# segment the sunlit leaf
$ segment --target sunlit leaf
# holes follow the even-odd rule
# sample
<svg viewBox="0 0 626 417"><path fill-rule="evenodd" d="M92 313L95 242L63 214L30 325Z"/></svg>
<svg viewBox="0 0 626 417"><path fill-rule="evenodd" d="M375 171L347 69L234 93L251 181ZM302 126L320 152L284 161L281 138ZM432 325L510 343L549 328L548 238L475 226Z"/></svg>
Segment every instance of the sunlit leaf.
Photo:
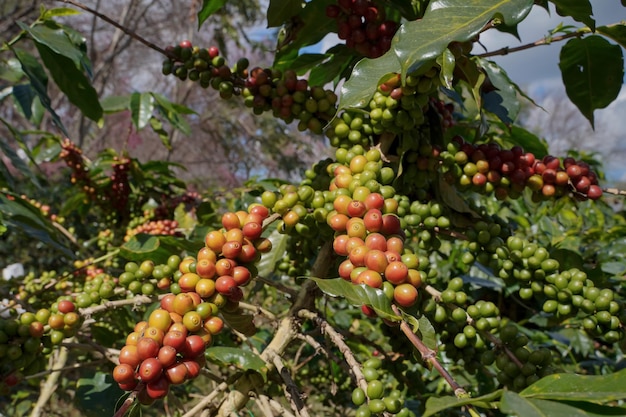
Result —
<svg viewBox="0 0 626 417"><path fill-rule="evenodd" d="M475 398L459 398L451 396L447 396L437 397L433 396L428 398L426 402L426 409L422 417L428 417L450 408L457 408L466 405L471 404L477 407L486 408L497 408L491 403L498 399L502 394L503 390L495 390L497 391Z"/></svg>
<svg viewBox="0 0 626 417"><path fill-rule="evenodd" d="M581 410L571 406L557 402L537 399L531 399L525 398L516 393L509 391L504 391L500 405L501 411L520 417L589 417L588 414Z"/></svg>
<svg viewBox="0 0 626 417"><path fill-rule="evenodd" d="M265 362L261 357L250 351L238 348L224 347L210 347L205 350L205 355L209 361L222 365L230 365L243 370L252 370L262 375L265 381L267 374L267 366Z"/></svg>
<svg viewBox="0 0 626 417"><path fill-rule="evenodd" d="M130 102L131 117L134 125L139 130L145 127L149 122L153 112L154 106L154 101L152 95L148 93L136 93L131 94Z"/></svg>
<svg viewBox="0 0 626 417"><path fill-rule="evenodd" d="M549 399L557 400L587 401L597 403L603 403L626 399L626 368L612 374L602 375L588 375L566 374L565 373L548 375L520 392L521 395L527 398Z"/></svg>
<svg viewBox="0 0 626 417"><path fill-rule="evenodd" d="M366 285L355 285L341 278L331 279L323 279L312 277L308 278L313 280L323 292L331 296L345 298L351 304L357 306L366 305L372 307L377 314L382 318L397 321L401 318L395 314L391 308L391 303L382 290L370 287Z"/></svg>

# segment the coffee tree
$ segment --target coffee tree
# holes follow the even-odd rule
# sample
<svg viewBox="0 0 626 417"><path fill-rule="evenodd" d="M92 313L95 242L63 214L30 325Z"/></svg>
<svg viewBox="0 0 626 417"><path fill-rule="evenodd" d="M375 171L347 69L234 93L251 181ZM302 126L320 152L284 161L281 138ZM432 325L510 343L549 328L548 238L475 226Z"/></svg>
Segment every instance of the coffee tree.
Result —
<svg viewBox="0 0 626 417"><path fill-rule="evenodd" d="M559 64L568 96L593 126L594 113L617 98L623 79L624 24L595 27L590 2L551 1L560 15L573 17L582 27L561 27L548 38L516 48L476 53L482 32L514 33L532 7L549 7L547 0L393 1L351 0L269 1L267 26L279 29L273 66L261 67L243 57L233 61L215 45L197 45L188 40L150 40L81 3L65 0L72 8L44 8L34 22L18 22L20 33L3 44L4 100L13 99L15 112L38 127L45 116L56 125L55 132L18 130L4 115L2 121L12 139L0 141L5 155L1 161L0 227L7 259L24 262L28 272L1 284L0 361L2 412L8 415L123 415L402 416L458 415L576 416L625 415L624 333L623 254L626 220L603 200L616 190L603 188L601 166L585 154L549 156L545 142L515 123L521 100L533 102L490 57L553 42L563 42ZM155 51L162 64L162 77L206 89L208 98L242 102L253 115L270 114L285 124L328 140L333 153L307 169L299 182L251 179L243 188L217 193L191 193L175 175L173 164L160 161L143 162L123 151L109 150L88 159L63 124L63 112L78 110L94 122L103 123L103 114L126 111L137 128L151 128L165 139L168 128L180 129L193 110L170 101L158 92L136 92L124 97L99 97L91 85L86 39L72 28L72 17L79 11L103 20ZM68 168L65 180L47 180L38 172L38 163L57 160ZM199 30L227 2L205 1L197 14ZM316 54L309 49L333 32L338 44ZM47 94L53 84L67 97L68 103L53 103Z"/></svg>

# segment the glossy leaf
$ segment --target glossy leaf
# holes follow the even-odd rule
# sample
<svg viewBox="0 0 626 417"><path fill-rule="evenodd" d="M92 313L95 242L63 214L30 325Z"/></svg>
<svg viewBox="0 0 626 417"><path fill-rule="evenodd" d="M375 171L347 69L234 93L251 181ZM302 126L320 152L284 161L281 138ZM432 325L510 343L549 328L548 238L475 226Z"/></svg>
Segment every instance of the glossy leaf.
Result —
<svg viewBox="0 0 626 417"><path fill-rule="evenodd" d="M592 6L589 0L550 0L556 7L556 12L561 16L568 16L579 22L583 23L593 30L595 30L595 21L592 17L593 13Z"/></svg>
<svg viewBox="0 0 626 417"><path fill-rule="evenodd" d="M69 135L59 116L51 106L51 101L47 93L48 78L43 67L34 56L27 52L17 48L12 49L20 63L22 69L28 78L34 90L37 94L43 106L51 115L53 122L63 133L67 137Z"/></svg>
<svg viewBox="0 0 626 417"><path fill-rule="evenodd" d="M437 58L437 62L441 69L439 76L440 82L445 88L452 89L453 74L455 67L455 58L453 53L447 48L446 48L441 55Z"/></svg>
<svg viewBox="0 0 626 417"><path fill-rule="evenodd" d="M202 8L198 12L198 28L200 28L205 21L213 14L226 4L226 0L203 0Z"/></svg>
<svg viewBox="0 0 626 417"><path fill-rule="evenodd" d="M596 29L597 33L602 34L610 38L619 44L624 48L626 48L626 25L622 23L623 24L618 24L610 26L601 26Z"/></svg>
<svg viewBox="0 0 626 417"><path fill-rule="evenodd" d="M83 56L82 51L73 43L71 41L63 30L57 27L53 28L45 25L38 25L30 27L20 22L17 22L20 27L24 30L34 39L36 44L44 45L56 54L63 56L73 61L75 67L80 67Z"/></svg>
<svg viewBox="0 0 626 417"><path fill-rule="evenodd" d="M503 390L497 390L493 392L480 397L472 398L459 398L452 396L447 396L437 397L433 396L428 398L426 402L426 409L422 417L428 417L450 408L457 408L466 405L471 404L477 407L486 408L496 408L492 403L501 397Z"/></svg>
<svg viewBox="0 0 626 417"><path fill-rule="evenodd" d="M138 130L143 129L149 122L153 112L154 106L153 97L148 93L136 93L131 94L130 101L131 118L133 123Z"/></svg>
<svg viewBox="0 0 626 417"><path fill-rule="evenodd" d="M37 49L46 67L49 71L58 87L65 93L71 103L78 107L85 116L94 121L99 121L102 117L103 111L98 99L98 95L88 79L82 71L78 69L70 59L63 55L56 53L45 45L38 42L36 42Z"/></svg>
<svg viewBox="0 0 626 417"><path fill-rule="evenodd" d="M390 50L382 56L376 59L363 59L356 64L349 79L345 82L341 89L341 94L338 109L365 107L375 92L377 87L386 76L391 73L398 73L400 69L398 61L392 50Z"/></svg>
<svg viewBox="0 0 626 417"><path fill-rule="evenodd" d="M41 242L71 258L75 257L69 246L69 242L54 226L50 220L43 216L39 210L26 201L18 197L9 200L5 194L0 194L0 213L2 213L3 223L8 227L17 229L31 238Z"/></svg>
<svg viewBox="0 0 626 417"><path fill-rule="evenodd" d="M529 398L534 398L558 400L587 401L598 403L602 403L626 399L626 390L623 389L626 385L626 368L621 371L606 375L598 375L556 374L550 375L545 377L523 390L520 395Z"/></svg>
<svg viewBox="0 0 626 417"><path fill-rule="evenodd" d="M310 277L324 293L334 297L340 297L344 298L351 304L357 306L366 305L372 307L381 318L397 321L401 319L391 310L391 303L382 290L363 285L355 285L341 278L329 279L323 279Z"/></svg>
<svg viewBox="0 0 626 417"><path fill-rule="evenodd" d="M442 0L431 2L422 20L404 23L392 40L392 49L378 59L363 59L356 65L351 77L342 88L342 99L339 108L361 107L368 103L379 82L385 75L393 72L405 74L427 69L452 41L464 42L478 34L488 21L497 16L508 25L514 25L525 17L532 7L532 0Z"/></svg>
<svg viewBox="0 0 626 417"><path fill-rule="evenodd" d="M274 229L268 237L272 244L272 250L268 253L263 255L257 266L258 270L258 275L265 278L270 278L276 269L276 264L283 258L289 238L287 234L281 234Z"/></svg>
<svg viewBox="0 0 626 417"><path fill-rule="evenodd" d="M481 59L479 62L480 67L487 73L488 78L497 90L491 93L497 94L502 99L501 104L506 111L505 117L501 117L498 113L491 111L495 114L504 122L508 124L515 120L520 110L520 105L517 94L519 90L510 79L504 70L494 62Z"/></svg>
<svg viewBox="0 0 626 417"><path fill-rule="evenodd" d="M607 40L599 36L594 35L589 37L572 39L561 49L559 65L567 95L594 127L594 110L606 107L617 97L622 85L624 73L624 66L622 50L619 46L610 44Z"/></svg>
<svg viewBox="0 0 626 417"><path fill-rule="evenodd" d="M298 14L302 8L302 2L299 0L270 0L267 12L267 28L277 27L288 21L292 17Z"/></svg>
<svg viewBox="0 0 626 417"><path fill-rule="evenodd" d="M469 40L479 33L488 21L496 17L508 26L514 25L523 19L529 12L533 4L532 0L437 0L430 3L423 19L403 24L396 35L397 42L393 42L393 47L399 59L403 73L409 73L418 69L424 61L434 59L453 41L463 42Z"/></svg>
<svg viewBox="0 0 626 417"><path fill-rule="evenodd" d="M559 402L536 399L529 399L511 391L504 391L500 405L501 411L520 417L590 417L587 413L579 409Z"/></svg>
<svg viewBox="0 0 626 417"><path fill-rule="evenodd" d="M131 237L126 243L120 247L120 256L131 261L142 261L148 258L157 262L166 262L171 254L170 250L162 246L159 237L147 234L140 233Z"/></svg>
<svg viewBox="0 0 626 417"><path fill-rule="evenodd" d="M263 376L264 380L266 380L267 372L267 367L265 361L258 355L250 351L238 348L224 347L210 347L205 350L205 355L209 361L222 365L230 365L246 371L251 370L256 372Z"/></svg>

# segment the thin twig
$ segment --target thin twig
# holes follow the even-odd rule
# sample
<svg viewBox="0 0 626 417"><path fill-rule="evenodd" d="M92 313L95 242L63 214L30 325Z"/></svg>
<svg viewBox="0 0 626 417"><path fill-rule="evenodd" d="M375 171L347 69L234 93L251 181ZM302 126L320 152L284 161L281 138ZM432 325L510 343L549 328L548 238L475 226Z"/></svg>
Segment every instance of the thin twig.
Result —
<svg viewBox="0 0 626 417"><path fill-rule="evenodd" d="M308 410L305 405L298 387L293 380L289 371L284 364L281 358L274 352L268 352L269 359L270 359L276 368L276 369L285 383L285 393L293 408L300 417L310 417Z"/></svg>
<svg viewBox="0 0 626 417"><path fill-rule="evenodd" d="M622 190L615 188L605 188L604 187L603 192L610 194L624 196L626 196L626 190Z"/></svg>
<svg viewBox="0 0 626 417"><path fill-rule="evenodd" d="M225 382L223 382L216 387L210 394L206 396L197 404L190 410L181 417L191 417L196 415L215 399L219 395L227 389L229 384Z"/></svg>
<svg viewBox="0 0 626 417"><path fill-rule="evenodd" d="M125 299L112 301L106 301L96 306L80 309L79 310L80 314L85 317L90 317L90 316L99 312L124 306L129 305L134 305L138 306L144 304L146 304L158 301L159 297L151 297L143 295L137 295L134 297L129 299Z"/></svg>
<svg viewBox="0 0 626 417"><path fill-rule="evenodd" d="M436 356L436 352L425 345L421 340L412 330L408 323L403 318L400 322L400 329L421 354L422 359L430 363L443 377L453 390L456 397L463 398L468 396L467 392L461 387L441 364ZM395 314L401 316L399 309L394 305L391 306Z"/></svg>
<svg viewBox="0 0 626 417"><path fill-rule="evenodd" d="M72 0L56 0L58 1L72 5L88 12L94 15L122 31L134 39L142 43L146 46L166 56L170 56L165 50L153 43L147 40L139 35L133 31L120 24L111 18L79 2Z"/></svg>
<svg viewBox="0 0 626 417"><path fill-rule="evenodd" d="M325 320L316 313L309 310L302 309L298 312L298 316L312 321L323 330L321 331L328 335L332 342L340 350L349 366L357 385L365 391L367 390L367 383L361 369L361 365L355 357L349 346L345 342L343 336L338 332Z"/></svg>
<svg viewBox="0 0 626 417"><path fill-rule="evenodd" d="M539 46L548 45L554 42L558 42L572 38L585 36L586 35L592 33L590 28L584 27L576 31L562 35L556 36L547 36L534 42L516 47L504 47L497 50L475 55L482 58L503 55L533 48ZM606 25L609 26L614 26L618 24Z"/></svg>

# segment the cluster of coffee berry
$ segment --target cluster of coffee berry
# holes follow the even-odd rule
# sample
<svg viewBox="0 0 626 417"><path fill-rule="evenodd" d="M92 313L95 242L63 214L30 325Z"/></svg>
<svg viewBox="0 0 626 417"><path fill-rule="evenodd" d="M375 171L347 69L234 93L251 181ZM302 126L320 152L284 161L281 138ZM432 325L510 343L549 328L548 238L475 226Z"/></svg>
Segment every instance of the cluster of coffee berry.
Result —
<svg viewBox="0 0 626 417"><path fill-rule="evenodd" d="M376 58L382 55L390 49L392 39L399 26L397 22L387 19L384 7L369 0L339 0L337 4L328 5L326 9L326 16L336 20L338 28L338 38L346 41L346 47L354 50L361 55L370 58Z"/></svg>
<svg viewBox="0 0 626 417"><path fill-rule="evenodd" d="M0 376L5 377L11 375L28 376L40 371L45 365L44 355L50 353L53 347L59 345L65 338L75 335L82 322L81 317L76 310L76 306L68 295L60 298L48 309L43 308L34 312L24 311L16 318L0 318Z"/></svg>
<svg viewBox="0 0 626 417"><path fill-rule="evenodd" d="M131 161L126 157L118 158L116 155L113 159L112 167L113 171L109 178L110 184L108 188L107 196L112 208L121 213L125 213L128 209L128 204L129 196L131 191L129 183L129 173Z"/></svg>
<svg viewBox="0 0 626 417"><path fill-rule="evenodd" d="M626 315L622 313L622 305L611 288L598 288L585 272L576 269L560 270L559 262L551 257L545 248L514 235L503 238L507 232L497 223L490 224L484 221L477 221L473 228L464 232L468 242L468 251L461 257L464 263L471 264L476 261L490 268L499 277L508 281L513 281L520 287L518 293L521 299L529 302L536 301L545 313L554 315L559 321L567 320L577 323L591 335L611 343L621 340L624 332L623 325Z"/></svg>
<svg viewBox="0 0 626 417"><path fill-rule="evenodd" d="M82 190L89 199L95 202L108 213L114 213L119 217L127 214L129 209L129 198L130 194L129 173L131 166L131 159L124 157L113 157L111 163L112 171L111 175L93 174L86 164L81 149L67 138L62 142L60 156L71 170L71 182L80 186Z"/></svg>
<svg viewBox="0 0 626 417"><path fill-rule="evenodd" d="M404 406L403 396L401 391L394 389L385 394L386 383L381 378L385 373L382 367L383 363L381 359L375 357L369 359L362 364L362 372L366 382L367 386L365 390L360 387L355 388L352 393L352 401L357 408L355 417L369 417L373 415L383 415L383 413L393 415L397 417L415 417L414 413Z"/></svg>
<svg viewBox="0 0 626 417"><path fill-rule="evenodd" d="M197 377L205 363L204 353L207 346L211 345L213 336L220 333L224 325L222 319L217 316L218 308L216 304L203 301L196 292L183 292L176 295L170 293L161 299L160 307L152 311L147 321L138 322L132 331L127 337L125 346L120 350L119 363L113 370L113 377L121 389L129 391L136 390L138 400L145 405L167 395L170 385L177 385Z"/></svg>
<svg viewBox="0 0 626 417"><path fill-rule="evenodd" d="M125 242L129 241L132 237L138 234L142 233L154 235L177 235L178 223L176 220L171 220L167 219L165 220L161 220L149 221L132 228L127 229L124 239Z"/></svg>
<svg viewBox="0 0 626 417"><path fill-rule="evenodd" d="M315 133L322 133L323 128L333 117L336 111L337 97L334 92L325 90L321 87L309 87L307 79L298 79L295 72L290 70L284 72L257 67L247 70L249 64L246 58L241 58L231 70L217 48L211 47L207 49L195 47L188 41L183 41L177 46L166 48L170 57L164 61L162 71L164 75L172 74L183 80L188 78L193 81L198 81L203 88L211 87L219 91L222 98L227 99L235 95L243 96L245 105L252 108L256 115L271 110L275 116L289 123L295 120L299 120L298 129L303 130L308 129Z"/></svg>
<svg viewBox="0 0 626 417"><path fill-rule="evenodd" d="M422 69L419 74L412 74L407 76L404 84L401 83L401 78L399 74L392 75L378 87L371 100L363 109L355 110L346 110L341 113L341 117L335 118L326 132L332 146L344 148L349 148L357 143L364 146L376 145L381 142L381 136L386 135L392 137L402 133L408 133L417 144L415 137L426 121L425 115L429 108L439 85L439 69L436 65L427 69ZM446 119L443 115L440 121L442 125Z"/></svg>
<svg viewBox="0 0 626 417"><path fill-rule="evenodd" d="M561 159L548 155L539 160L531 153L525 152L521 147L516 146L509 150L503 149L496 143L475 145L467 142L457 135L440 155L447 180L451 183L455 183L462 189L471 189L483 193L494 193L497 199L517 198L526 187L532 190L534 198L538 200L562 195L571 192L578 196L595 200L602 196L602 190L598 185L598 179L587 163L569 158Z"/></svg>
<svg viewBox="0 0 626 417"><path fill-rule="evenodd" d="M96 186L93 184L89 174L89 170L85 165L81 149L67 138L65 138L61 145L61 151L59 155L65 162L66 164L72 171L70 179L72 184L77 184L81 186L83 191L90 199L94 200L97 198L96 191Z"/></svg>

